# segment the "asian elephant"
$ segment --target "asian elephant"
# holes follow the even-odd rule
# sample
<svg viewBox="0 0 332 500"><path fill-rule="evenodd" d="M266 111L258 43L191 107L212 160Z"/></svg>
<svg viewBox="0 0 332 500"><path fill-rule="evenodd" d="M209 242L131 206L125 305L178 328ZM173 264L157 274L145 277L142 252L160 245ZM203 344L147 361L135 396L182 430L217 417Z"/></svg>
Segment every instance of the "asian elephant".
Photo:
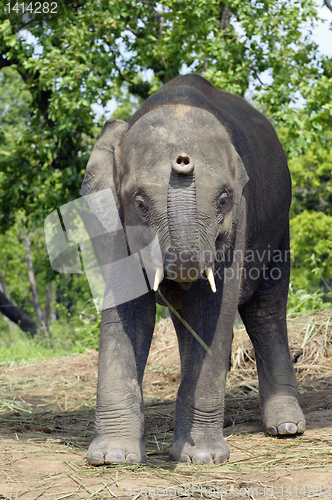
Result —
<svg viewBox="0 0 332 500"><path fill-rule="evenodd" d="M219 90L199 75L186 75L174 79L146 101L127 123L117 119L107 122L90 158L81 192L84 196L108 188L112 189L123 226L152 231L158 239L163 264L156 268L154 285L144 295L102 312L95 434L88 452L89 464L138 463L146 461L143 433L143 412L142 379L155 324L156 301L163 304L157 288L212 351L207 352L175 315L171 313L178 339L181 363L181 383L177 395L173 445L170 451L171 460L197 464L225 462L231 453L223 437L224 402L226 377L229 366L235 314L239 311L255 350L259 380L259 392L265 431L274 436L304 433L305 420L297 399L297 384L288 345L286 321L286 311L290 266L288 217L291 198L291 182L285 154L270 122L242 98Z"/></svg>

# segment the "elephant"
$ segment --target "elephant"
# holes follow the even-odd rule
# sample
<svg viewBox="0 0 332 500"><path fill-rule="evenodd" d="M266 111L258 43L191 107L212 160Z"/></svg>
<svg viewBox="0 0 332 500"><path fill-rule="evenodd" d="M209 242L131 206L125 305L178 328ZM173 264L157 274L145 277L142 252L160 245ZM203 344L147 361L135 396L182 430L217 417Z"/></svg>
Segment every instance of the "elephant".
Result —
<svg viewBox="0 0 332 500"><path fill-rule="evenodd" d="M268 434L278 436L301 434L305 429L305 420L298 401L296 378L288 346L286 311L290 269L289 238L289 211L291 199L291 182L285 154L270 121L242 98L220 90L199 75L190 74L175 78L146 100L127 123L117 119L106 122L88 163L81 191L82 197L111 187L123 227L139 227L142 234L151 231L158 239L162 263L156 267L154 283L144 295L102 311L95 431L87 456L88 462L93 465L116 463L141 463L146 461L142 380L155 325L156 303L164 304L163 296L171 306L171 316L177 334L181 367L181 380L176 399L174 438L169 457L175 461L197 464L210 463L222 464L229 459L230 451L223 434L225 383L230 365L234 318L238 310L254 347L258 373L260 402L264 427ZM200 344L179 317L186 321L201 339Z"/></svg>

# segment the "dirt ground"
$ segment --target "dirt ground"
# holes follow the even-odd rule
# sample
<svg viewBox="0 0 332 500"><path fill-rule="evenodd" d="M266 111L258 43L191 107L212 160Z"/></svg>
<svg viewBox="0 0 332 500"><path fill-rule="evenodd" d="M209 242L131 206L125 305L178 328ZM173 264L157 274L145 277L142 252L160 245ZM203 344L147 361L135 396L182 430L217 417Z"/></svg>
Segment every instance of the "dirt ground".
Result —
<svg viewBox="0 0 332 500"><path fill-rule="evenodd" d="M255 499L332 498L332 310L309 316L299 316L289 320L290 345L295 367L298 375L300 402L306 416L307 429L304 435L293 438L273 438L264 434L260 415L254 353L243 328L236 329L233 348L232 365L227 384L225 429L224 433L231 450L231 458L227 464L198 466L178 464L169 461L168 454L172 441L175 398L180 379L180 370L176 338L170 320L163 320L157 325L144 380L144 393L146 404L146 439L149 461L143 465L130 464L98 467L90 467L86 461L86 453L93 434L93 426L98 357L96 351L88 351L83 355L41 362L33 365L0 369L0 499L40 500L127 498L133 499L184 498Z"/></svg>

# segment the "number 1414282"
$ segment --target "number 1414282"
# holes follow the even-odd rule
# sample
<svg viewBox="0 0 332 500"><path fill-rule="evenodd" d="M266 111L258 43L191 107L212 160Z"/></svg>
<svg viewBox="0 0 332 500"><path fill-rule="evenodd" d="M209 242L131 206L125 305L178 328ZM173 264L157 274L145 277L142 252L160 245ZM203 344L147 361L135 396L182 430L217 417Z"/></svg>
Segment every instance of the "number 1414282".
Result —
<svg viewBox="0 0 332 500"><path fill-rule="evenodd" d="M57 2L36 2L24 3L16 2L15 4L11 4L10 2L6 4L6 9L8 13L24 14L26 13L35 14L42 13L46 14L48 13L53 14L58 13L58 6Z"/></svg>

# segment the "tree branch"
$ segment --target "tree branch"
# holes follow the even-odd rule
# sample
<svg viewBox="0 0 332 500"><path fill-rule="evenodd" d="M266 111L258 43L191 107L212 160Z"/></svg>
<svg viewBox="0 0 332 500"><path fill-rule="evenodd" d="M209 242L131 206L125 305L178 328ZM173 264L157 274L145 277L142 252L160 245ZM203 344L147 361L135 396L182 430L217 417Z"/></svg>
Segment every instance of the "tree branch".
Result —
<svg viewBox="0 0 332 500"><path fill-rule="evenodd" d="M31 334L32 336L36 334L38 327L37 325L29 315L19 308L10 302L4 293L0 292L0 309L1 313L10 319L10 320L19 325L22 330Z"/></svg>
<svg viewBox="0 0 332 500"><path fill-rule="evenodd" d="M332 0L324 0L324 2L327 8L332 12Z"/></svg>
<svg viewBox="0 0 332 500"><path fill-rule="evenodd" d="M132 33L132 34L136 36L135 37L139 38L143 38L143 34L140 34L138 31L138 30L132 28L127 25L126 24L126 28L125 29Z"/></svg>
<svg viewBox="0 0 332 500"><path fill-rule="evenodd" d="M115 54L111 48L110 47L110 51L113 57L114 66L118 72L121 79L121 80L125 81L130 84L133 84L133 82L129 80L122 74L121 70L118 66L116 61L116 57Z"/></svg>
<svg viewBox="0 0 332 500"><path fill-rule="evenodd" d="M249 66L249 67L252 71L255 77L263 87L264 83L261 80L259 76L259 75L256 70L253 66Z"/></svg>
<svg viewBox="0 0 332 500"><path fill-rule="evenodd" d="M110 53L111 51L113 57L114 65L120 76L121 80L127 82L129 85L129 90L132 94L137 95L143 98L143 99L147 99L149 96L149 92L151 88L151 84L148 82L140 82L136 84L124 76L116 62L116 58L115 54L111 48L110 49Z"/></svg>

